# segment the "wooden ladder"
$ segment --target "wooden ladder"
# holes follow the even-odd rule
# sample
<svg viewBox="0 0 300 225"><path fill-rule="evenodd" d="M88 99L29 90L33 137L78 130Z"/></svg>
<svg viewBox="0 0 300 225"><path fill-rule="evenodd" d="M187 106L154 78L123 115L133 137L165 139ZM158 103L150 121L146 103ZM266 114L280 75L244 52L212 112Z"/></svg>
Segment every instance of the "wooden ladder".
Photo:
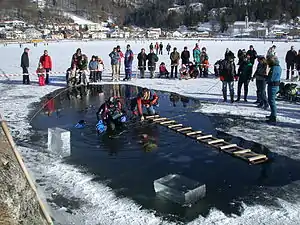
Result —
<svg viewBox="0 0 300 225"><path fill-rule="evenodd" d="M223 152L246 161L251 164L259 164L267 161L268 159L266 155L253 152L251 149L245 149L234 144L227 142L223 139L219 139L209 134L206 134L201 131L196 131L191 128L193 127L186 127L178 123L174 120L169 119L165 117L161 117L158 115L151 116L146 116L145 119L158 124L174 131L178 133L182 134L199 142L210 146L218 149Z"/></svg>

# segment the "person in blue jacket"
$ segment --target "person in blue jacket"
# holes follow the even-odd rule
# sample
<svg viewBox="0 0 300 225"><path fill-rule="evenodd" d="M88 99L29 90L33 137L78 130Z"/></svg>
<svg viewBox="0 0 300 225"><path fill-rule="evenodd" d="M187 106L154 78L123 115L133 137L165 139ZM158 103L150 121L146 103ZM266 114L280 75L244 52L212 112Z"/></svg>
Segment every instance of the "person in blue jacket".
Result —
<svg viewBox="0 0 300 225"><path fill-rule="evenodd" d="M279 61L277 57L275 56L273 56L268 58L267 62L270 68L270 72L269 70L267 81L268 85L268 101L271 109L271 113L270 116L267 116L267 122L276 122L277 113L276 98L276 94L278 93L279 89L281 76L282 70L279 64Z"/></svg>
<svg viewBox="0 0 300 225"><path fill-rule="evenodd" d="M126 81L131 80L132 72L132 64L134 56L133 51L131 49L129 43L127 46L127 49L124 56L125 75L124 81Z"/></svg>

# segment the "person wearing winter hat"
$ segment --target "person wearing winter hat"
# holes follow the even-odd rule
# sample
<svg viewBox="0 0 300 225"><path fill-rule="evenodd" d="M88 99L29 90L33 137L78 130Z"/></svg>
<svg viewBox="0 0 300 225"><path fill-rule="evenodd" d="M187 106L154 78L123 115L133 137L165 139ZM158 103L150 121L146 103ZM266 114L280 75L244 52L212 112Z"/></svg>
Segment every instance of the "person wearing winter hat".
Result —
<svg viewBox="0 0 300 225"><path fill-rule="evenodd" d="M125 72L125 76L124 81L126 81L131 80L132 72L132 64L134 57L133 51L131 49L129 43L127 46L127 49L124 56L124 62Z"/></svg>
<svg viewBox="0 0 300 225"><path fill-rule="evenodd" d="M246 54L249 55L250 55L250 61L253 66L255 61L255 60L257 57L257 53L254 48L252 44L251 46L250 44L249 49Z"/></svg>
<svg viewBox="0 0 300 225"><path fill-rule="evenodd" d="M28 52L29 54L29 48L25 48L23 53L21 57L21 67L23 71L23 84L30 84L29 73L28 75L29 59Z"/></svg>
<svg viewBox="0 0 300 225"><path fill-rule="evenodd" d="M146 55L145 50L146 49L142 48L140 53L139 53L137 57L138 61L138 68L140 71L140 77L143 78L145 77L146 64L147 58L147 53Z"/></svg>

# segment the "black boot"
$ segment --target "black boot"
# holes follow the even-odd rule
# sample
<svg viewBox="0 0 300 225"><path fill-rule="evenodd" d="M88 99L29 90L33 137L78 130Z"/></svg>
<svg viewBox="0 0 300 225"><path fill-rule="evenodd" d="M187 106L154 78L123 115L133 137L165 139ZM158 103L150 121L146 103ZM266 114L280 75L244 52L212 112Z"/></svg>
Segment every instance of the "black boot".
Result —
<svg viewBox="0 0 300 225"><path fill-rule="evenodd" d="M234 103L234 94L230 94L231 103Z"/></svg>
<svg viewBox="0 0 300 225"><path fill-rule="evenodd" d="M49 82L49 75L50 74L46 73L45 85L46 83L48 86Z"/></svg>
<svg viewBox="0 0 300 225"><path fill-rule="evenodd" d="M265 122L270 123L276 123L276 117L274 116L270 116L268 120Z"/></svg>
<svg viewBox="0 0 300 225"><path fill-rule="evenodd" d="M227 93L225 92L223 92L223 102L227 102Z"/></svg>

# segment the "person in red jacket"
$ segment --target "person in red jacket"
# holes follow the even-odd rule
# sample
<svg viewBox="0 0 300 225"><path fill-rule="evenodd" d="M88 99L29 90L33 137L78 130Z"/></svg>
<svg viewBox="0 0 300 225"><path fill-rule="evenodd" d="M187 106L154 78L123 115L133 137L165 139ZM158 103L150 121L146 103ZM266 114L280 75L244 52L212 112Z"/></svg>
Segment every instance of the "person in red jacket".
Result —
<svg viewBox="0 0 300 225"><path fill-rule="evenodd" d="M40 57L40 61L39 62L41 63L43 67L46 71L46 76L45 83L48 84L49 84L49 74L52 69L52 60L50 56L49 57L48 52L49 51L45 50L43 55Z"/></svg>
<svg viewBox="0 0 300 225"><path fill-rule="evenodd" d="M143 88L142 90L133 101L131 107L132 105L133 112L135 108L136 110L137 108L137 112L140 117L142 122L144 120L143 111L143 107L146 107L148 115L154 115L155 113L153 106L157 106L159 97L158 96L155 92L146 88Z"/></svg>

